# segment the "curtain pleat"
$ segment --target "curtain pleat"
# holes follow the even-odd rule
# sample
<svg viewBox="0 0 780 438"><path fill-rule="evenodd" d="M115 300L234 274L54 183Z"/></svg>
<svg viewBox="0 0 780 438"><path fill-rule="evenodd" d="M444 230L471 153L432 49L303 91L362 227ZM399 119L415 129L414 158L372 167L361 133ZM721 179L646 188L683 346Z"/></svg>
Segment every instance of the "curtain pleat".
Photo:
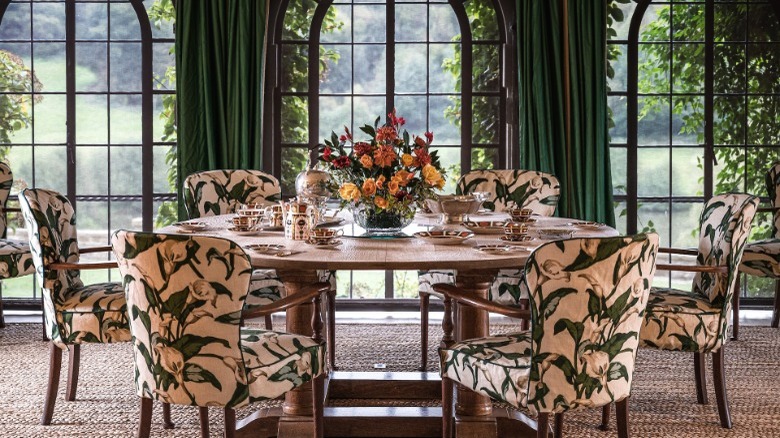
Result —
<svg viewBox="0 0 780 438"><path fill-rule="evenodd" d="M614 226L611 178L607 132L606 59L606 11L604 2L568 0L568 41L563 41L564 9L561 1L541 0L526 0L518 4L518 32L520 143L521 168L552 173L560 180L562 190L558 210L558 215L603 222ZM567 84L565 77L567 63L569 80L570 124L567 128ZM566 54L563 47L568 42L568 63L564 62ZM567 129L570 136L567 144Z"/></svg>
<svg viewBox="0 0 780 438"><path fill-rule="evenodd" d="M176 9L176 40L175 44L177 76L178 141L177 149L178 167L179 217L185 217L181 194L183 179L192 172L223 168L262 168L262 133L263 73L267 13L265 0L179 0Z"/></svg>

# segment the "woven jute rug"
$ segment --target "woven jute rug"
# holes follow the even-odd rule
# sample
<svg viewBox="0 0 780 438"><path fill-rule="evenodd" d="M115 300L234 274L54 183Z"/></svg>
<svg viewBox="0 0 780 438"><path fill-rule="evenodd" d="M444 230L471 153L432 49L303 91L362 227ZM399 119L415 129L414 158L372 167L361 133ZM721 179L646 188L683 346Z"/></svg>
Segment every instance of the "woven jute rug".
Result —
<svg viewBox="0 0 780 438"><path fill-rule="evenodd" d="M760 327L744 327L739 341L726 344L727 382L734 428L728 431L719 426L710 370L708 366L708 385L709 405L696 405L692 355L640 349L630 408L632 437L780 437L780 330ZM75 402L63 400L67 372L67 357L63 357L62 378L52 424L45 427L38 424L42 408L48 369L48 344L40 340L41 326L36 324L11 324L0 330L0 437L134 437L138 416L138 399L134 392L130 344L87 345L82 348L80 382ZM414 371L419 364L419 326L400 324L366 325L339 324L337 328L337 363L344 371L372 371L374 363L385 363L388 371ZM199 437L199 422L196 408L173 406L172 414L175 430L162 430L161 408L156 403L151 436L166 437ZM587 410L566 414L565 437L616 437L614 424L608 433L597 430L601 411ZM431 325L429 361L433 370L438 368L434 348L441 336L441 328ZM212 409L210 414L212 436L220 436L222 432L221 410ZM259 406L253 405L238 412L241 419ZM511 326L493 326L495 333L511 330ZM412 405L420 402L397 401L396 405ZM340 400L339 405L349 405L358 401ZM432 400L423 404L436 405L438 401Z"/></svg>

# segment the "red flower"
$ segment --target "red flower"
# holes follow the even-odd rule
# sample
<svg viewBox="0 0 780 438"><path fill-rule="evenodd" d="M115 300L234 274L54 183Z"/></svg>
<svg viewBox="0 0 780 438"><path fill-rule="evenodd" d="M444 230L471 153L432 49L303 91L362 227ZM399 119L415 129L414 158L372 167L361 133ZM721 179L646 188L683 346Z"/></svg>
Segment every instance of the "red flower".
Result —
<svg viewBox="0 0 780 438"><path fill-rule="evenodd" d="M434 135L432 132L428 131L429 132L425 132L425 134L424 134L429 144L432 143L434 136Z"/></svg>
<svg viewBox="0 0 780 438"><path fill-rule="evenodd" d="M322 153L323 160L326 161L330 161L330 156L331 158L332 151L329 147L325 147Z"/></svg>
<svg viewBox="0 0 780 438"><path fill-rule="evenodd" d="M430 155L428 152L427 148L416 148L414 151L415 156L416 156L419 163L419 167L421 168L428 164L430 164L432 160Z"/></svg>
<svg viewBox="0 0 780 438"><path fill-rule="evenodd" d="M352 140L352 135L347 127L345 125L344 129L346 134L345 135L346 139Z"/></svg>
<svg viewBox="0 0 780 438"><path fill-rule="evenodd" d="M345 155L337 158L333 161L333 166L338 169L349 167L351 165L351 161L349 157Z"/></svg>
<svg viewBox="0 0 780 438"><path fill-rule="evenodd" d="M353 148L354 154L358 157L363 156L361 155L369 154L371 151L371 146L369 143L363 142L359 142L354 144Z"/></svg>
<svg viewBox="0 0 780 438"><path fill-rule="evenodd" d="M341 142L345 142L347 140L347 136L343 134L339 137L339 139Z"/></svg>
<svg viewBox="0 0 780 438"><path fill-rule="evenodd" d="M398 138L398 134L395 128L391 126L384 126L377 129L376 135L376 140L379 142L387 141L391 142L396 140Z"/></svg>
<svg viewBox="0 0 780 438"><path fill-rule="evenodd" d="M397 200L400 201L407 197L408 195L408 193L404 190L400 190L394 195Z"/></svg>

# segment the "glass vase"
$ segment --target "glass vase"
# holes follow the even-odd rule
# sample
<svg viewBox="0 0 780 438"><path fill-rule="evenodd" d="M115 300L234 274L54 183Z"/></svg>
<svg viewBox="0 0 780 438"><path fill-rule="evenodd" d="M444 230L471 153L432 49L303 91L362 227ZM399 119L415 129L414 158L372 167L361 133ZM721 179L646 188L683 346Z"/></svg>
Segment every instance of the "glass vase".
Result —
<svg viewBox="0 0 780 438"><path fill-rule="evenodd" d="M409 211L404 214L399 212L382 210L378 212L372 208L366 208L363 204L351 207L355 223L366 230L366 234L370 236L387 237L398 235L406 227L412 222L414 215L414 211Z"/></svg>

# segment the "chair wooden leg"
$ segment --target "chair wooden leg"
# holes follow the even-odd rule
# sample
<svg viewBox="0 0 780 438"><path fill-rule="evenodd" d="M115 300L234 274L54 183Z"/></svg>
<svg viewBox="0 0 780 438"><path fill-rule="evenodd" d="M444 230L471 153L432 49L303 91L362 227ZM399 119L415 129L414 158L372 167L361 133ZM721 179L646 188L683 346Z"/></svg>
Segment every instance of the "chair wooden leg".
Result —
<svg viewBox="0 0 780 438"><path fill-rule="evenodd" d="M736 285L733 297L732 298L732 315L733 319L732 324L732 340L738 340L739 332L739 305L740 299L741 281L742 279L740 274L738 272L737 276Z"/></svg>
<svg viewBox="0 0 780 438"><path fill-rule="evenodd" d="M148 438L150 435L152 415L152 411L153 403L152 399L141 397L140 400L140 415L137 433L137 438Z"/></svg>
<svg viewBox="0 0 780 438"><path fill-rule="evenodd" d="M69 351L69 369L66 392L66 401L74 401L75 399L78 382L80 363L80 345L71 345Z"/></svg>
<svg viewBox="0 0 780 438"><path fill-rule="evenodd" d="M171 420L170 405L170 403L164 403L162 404L163 414L163 428L166 429L172 429L176 426L175 425Z"/></svg>
<svg viewBox="0 0 780 438"><path fill-rule="evenodd" d="M225 427L224 438L234 438L236 434L236 417L235 410L231 408L224 408Z"/></svg>
<svg viewBox="0 0 780 438"><path fill-rule="evenodd" d="M209 429L208 408L206 407L199 407L199 414L201 434L201 438L209 438Z"/></svg>
<svg viewBox="0 0 780 438"><path fill-rule="evenodd" d="M0 328L5 328L4 316L3 309L2 290L2 286L0 283Z"/></svg>
<svg viewBox="0 0 780 438"><path fill-rule="evenodd" d="M272 315L266 315L265 318L265 326L266 330L272 330L273 328Z"/></svg>
<svg viewBox="0 0 780 438"><path fill-rule="evenodd" d="M609 423L611 404L607 404L602 407L602 415L601 424L597 427L601 430L604 431L608 431L609 429Z"/></svg>
<svg viewBox="0 0 780 438"><path fill-rule="evenodd" d="M548 438L549 430L549 414L539 412L537 420L537 438Z"/></svg>
<svg viewBox="0 0 780 438"><path fill-rule="evenodd" d="M328 356L330 369L334 371L338 369L335 364L335 344L336 340L335 335L336 328L335 327L335 317L336 291L334 290L328 292L327 311L327 337L326 344L328 351Z"/></svg>
<svg viewBox="0 0 780 438"><path fill-rule="evenodd" d="M780 327L780 278L775 281L775 292L774 307L772 319L771 323L771 327L776 328Z"/></svg>
<svg viewBox="0 0 780 438"><path fill-rule="evenodd" d="M729 410L724 369L724 349L722 346L718 351L712 355L713 359L713 374L714 386L720 420L721 426L729 429L732 427L732 423Z"/></svg>
<svg viewBox="0 0 780 438"><path fill-rule="evenodd" d="M618 433L618 438L629 438L629 398L627 397L620 401L616 402L616 417Z"/></svg>
<svg viewBox="0 0 780 438"><path fill-rule="evenodd" d="M526 319L522 319L520 322L520 329L523 330L529 330L530 328L530 320ZM529 299L525 298L527 299L520 299L518 303L522 309L529 309L530 303Z"/></svg>
<svg viewBox="0 0 780 438"><path fill-rule="evenodd" d="M563 436L564 417L564 413L560 413L555 415L554 426L554 438L562 438Z"/></svg>
<svg viewBox="0 0 780 438"><path fill-rule="evenodd" d="M324 435L324 421L323 417L324 403L324 382L325 376L321 375L314 379L312 383L312 387L314 427L314 438L322 438Z"/></svg>
<svg viewBox="0 0 780 438"><path fill-rule="evenodd" d="M451 438L453 432L452 428L453 412L453 382L449 379L445 377L441 377L442 389L442 438Z"/></svg>
<svg viewBox="0 0 780 438"><path fill-rule="evenodd" d="M701 353L694 353L694 365L697 402L700 404L708 404L708 399L706 385L706 355Z"/></svg>
<svg viewBox="0 0 780 438"><path fill-rule="evenodd" d="M420 326L421 330L421 364L419 371L425 372L427 368L428 341L429 323L429 307L430 295L427 293L419 293L420 301L420 317L421 322Z"/></svg>
<svg viewBox="0 0 780 438"><path fill-rule="evenodd" d="M58 391L61 366L62 356L63 351L52 342L50 345L50 364L47 390L44 403L44 408L41 420L41 425L49 425L51 422L54 408Z"/></svg>
<svg viewBox="0 0 780 438"><path fill-rule="evenodd" d="M41 311L42 321L42 340L47 343L50 339L49 335L46 330L46 318L45 311ZM44 309L44 306L43 299L41 299L41 308Z"/></svg>

